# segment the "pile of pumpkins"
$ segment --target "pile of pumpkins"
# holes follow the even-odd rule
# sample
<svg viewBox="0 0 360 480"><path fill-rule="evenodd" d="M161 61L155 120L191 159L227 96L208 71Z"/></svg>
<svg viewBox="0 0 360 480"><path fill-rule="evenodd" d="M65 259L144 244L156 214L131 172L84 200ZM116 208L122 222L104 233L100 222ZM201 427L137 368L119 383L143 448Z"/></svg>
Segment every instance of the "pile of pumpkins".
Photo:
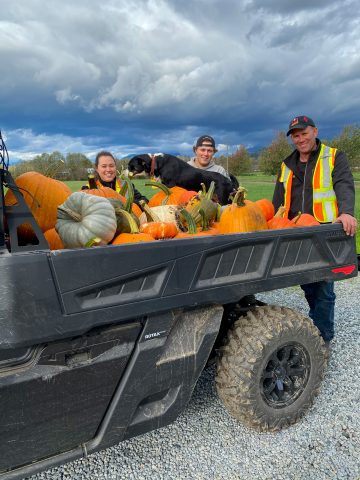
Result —
<svg viewBox="0 0 360 480"><path fill-rule="evenodd" d="M120 194L107 187L83 190L73 193L65 183L44 176L36 172L28 172L17 177L16 183L33 215L42 230L51 249L87 247L101 245L185 238L194 236L226 234L303 226L320 225L312 215L300 214L294 219L288 220L284 206L275 213L273 203L265 198L254 202L246 199L246 190L241 186L234 195L230 204L221 208L214 200L214 183L207 192L204 185L201 192L189 191L177 186L169 188L159 182L151 182L147 184L160 189L151 198L148 203L140 202L141 208L133 202L134 195L132 183L124 178L124 189ZM31 230L24 225L19 233L24 241L31 241ZM5 196L5 205L14 205L17 201L10 189Z"/></svg>

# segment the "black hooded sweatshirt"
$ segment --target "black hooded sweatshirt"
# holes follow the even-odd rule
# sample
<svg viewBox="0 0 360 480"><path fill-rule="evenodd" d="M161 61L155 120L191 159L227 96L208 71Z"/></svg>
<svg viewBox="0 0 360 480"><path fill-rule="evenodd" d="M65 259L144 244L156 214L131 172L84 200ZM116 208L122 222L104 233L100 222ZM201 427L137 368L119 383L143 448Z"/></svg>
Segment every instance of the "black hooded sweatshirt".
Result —
<svg viewBox="0 0 360 480"><path fill-rule="evenodd" d="M291 203L289 213L289 219L294 218L299 212L313 215L313 193L312 182L316 161L319 155L321 144L320 140L316 138L317 148L310 155L308 162L304 163L300 161L300 155L297 149L283 161L294 173L292 184ZM339 214L346 213L354 216L355 191L353 178L345 152L340 151L336 151L334 167L332 174L333 188L335 192L337 200ZM279 183L280 173L276 182L273 198L273 203L276 211L284 202L284 187L282 182Z"/></svg>

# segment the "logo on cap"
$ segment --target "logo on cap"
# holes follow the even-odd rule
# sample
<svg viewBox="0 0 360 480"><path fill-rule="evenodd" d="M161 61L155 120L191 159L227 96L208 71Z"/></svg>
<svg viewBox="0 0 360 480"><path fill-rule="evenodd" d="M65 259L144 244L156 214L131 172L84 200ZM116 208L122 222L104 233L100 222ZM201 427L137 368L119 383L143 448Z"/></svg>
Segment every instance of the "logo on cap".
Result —
<svg viewBox="0 0 360 480"><path fill-rule="evenodd" d="M298 116L294 118L293 118L290 123L289 125L289 129L286 136L290 135L291 131L295 129L305 129L309 126L315 127L315 124L313 120L309 117L305 116Z"/></svg>

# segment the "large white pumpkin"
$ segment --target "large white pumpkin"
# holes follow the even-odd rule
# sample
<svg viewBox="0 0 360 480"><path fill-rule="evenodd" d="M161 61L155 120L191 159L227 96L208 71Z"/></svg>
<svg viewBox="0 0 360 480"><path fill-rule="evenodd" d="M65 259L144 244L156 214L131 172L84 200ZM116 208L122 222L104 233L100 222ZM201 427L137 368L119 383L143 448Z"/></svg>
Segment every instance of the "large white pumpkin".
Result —
<svg viewBox="0 0 360 480"><path fill-rule="evenodd" d="M101 245L109 243L113 239L117 225L115 211L112 205L106 198L86 194L83 192L73 192L63 204L58 207L58 213L56 227L55 227L66 248L74 248L95 245Z"/></svg>

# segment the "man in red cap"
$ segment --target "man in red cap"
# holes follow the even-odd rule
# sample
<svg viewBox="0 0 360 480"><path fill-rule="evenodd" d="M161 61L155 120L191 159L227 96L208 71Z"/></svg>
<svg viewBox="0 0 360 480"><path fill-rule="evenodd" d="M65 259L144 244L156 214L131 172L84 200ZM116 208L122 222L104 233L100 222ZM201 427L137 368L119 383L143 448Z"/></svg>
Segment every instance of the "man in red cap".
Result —
<svg viewBox="0 0 360 480"><path fill-rule="evenodd" d="M318 131L313 120L307 116L297 116L291 120L287 134L293 142L295 149L283 162L276 184L273 197L273 204L277 210L281 204L285 206L289 219L294 218L299 212L311 214L321 223L341 223L347 235L354 236L357 226L357 221L354 215L355 192L353 177L345 153L323 144L317 137ZM334 338L334 310L335 302L334 283L323 281L309 284L301 285L310 308L309 315L313 320L326 343Z"/></svg>

